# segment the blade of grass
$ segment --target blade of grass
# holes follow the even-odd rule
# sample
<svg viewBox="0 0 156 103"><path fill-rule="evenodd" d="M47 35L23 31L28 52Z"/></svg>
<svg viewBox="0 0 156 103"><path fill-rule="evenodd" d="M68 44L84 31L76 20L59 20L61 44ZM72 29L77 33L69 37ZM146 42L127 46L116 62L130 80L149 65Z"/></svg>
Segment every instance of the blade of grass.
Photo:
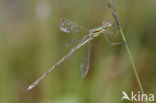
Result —
<svg viewBox="0 0 156 103"><path fill-rule="evenodd" d="M108 7L112 9L112 14L114 19L115 19L117 26L119 26L119 28L124 44L125 42L125 47L127 51L128 55L130 59L131 64L136 78L140 89L141 93L144 94L143 86L142 85L139 77L135 66L134 61L131 54L130 50L125 37L124 34L122 27L120 24L119 20L118 19L115 6L112 1L113 0L107 0L108 6ZM144 98L144 103L146 103L145 100Z"/></svg>

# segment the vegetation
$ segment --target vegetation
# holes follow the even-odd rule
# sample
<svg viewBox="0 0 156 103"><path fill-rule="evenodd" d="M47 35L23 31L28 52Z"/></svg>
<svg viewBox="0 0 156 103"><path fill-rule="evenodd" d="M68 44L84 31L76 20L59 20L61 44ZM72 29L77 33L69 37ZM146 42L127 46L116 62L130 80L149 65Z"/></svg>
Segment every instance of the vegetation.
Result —
<svg viewBox="0 0 156 103"><path fill-rule="evenodd" d="M72 0L32 1L33 0L22 1L1 0L0 4L0 78L0 103L75 103L121 103L122 92L123 90L129 93L132 91L140 91L140 87L132 69L127 52L123 45L111 46L106 43L105 38L101 35L92 41L90 69L88 75L83 79L80 75L80 67L81 61L84 56L85 47L81 48L76 52L67 60L61 64L43 80L31 92L27 92L27 87L44 72L70 51L71 47L64 47L72 38L81 37L87 33L82 32L72 35L61 32L58 28L58 22L62 16L63 17L67 18L85 27L92 28L99 26L104 19L112 23L113 23L114 19L111 14L112 10L108 8L106 0ZM151 93L156 94L156 80L155 75L156 69L156 50L155 46L156 42L156 31L155 27L156 23L156 14L153 12L156 11L155 1L153 0L144 1L138 0L139 1L129 0L120 0L113 2L116 6L118 17L123 28L124 33L133 57L135 65L145 93ZM121 41L122 36L118 35L116 39L112 39L112 41Z"/></svg>

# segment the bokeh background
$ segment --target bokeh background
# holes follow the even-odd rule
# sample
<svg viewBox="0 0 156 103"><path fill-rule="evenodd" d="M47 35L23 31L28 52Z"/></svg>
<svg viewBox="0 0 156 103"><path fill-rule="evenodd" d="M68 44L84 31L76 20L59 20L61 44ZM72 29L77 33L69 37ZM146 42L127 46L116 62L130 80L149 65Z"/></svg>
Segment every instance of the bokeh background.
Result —
<svg viewBox="0 0 156 103"><path fill-rule="evenodd" d="M58 23L61 17L69 19L87 28L92 28L100 25L104 19L113 23L113 19L111 14L111 10L108 8L105 0L1 0L0 3L0 103L120 103L123 90L130 94L132 90L136 92L140 90L137 82L126 51L124 45L112 46L107 44L104 37L100 36L92 41L90 69L86 78L81 78L80 73L80 65L83 58L84 57L85 47L83 47L76 52L67 60L60 65L34 88L32 91L27 92L26 88L44 72L70 51L72 47L67 47L65 46L72 38L81 37L87 33L69 34L64 33L58 29ZM135 62L136 67L144 89L145 93L151 93L156 94L156 34L156 0L115 0L115 2L120 22L121 22L127 40ZM113 41L121 41L120 33Z"/></svg>

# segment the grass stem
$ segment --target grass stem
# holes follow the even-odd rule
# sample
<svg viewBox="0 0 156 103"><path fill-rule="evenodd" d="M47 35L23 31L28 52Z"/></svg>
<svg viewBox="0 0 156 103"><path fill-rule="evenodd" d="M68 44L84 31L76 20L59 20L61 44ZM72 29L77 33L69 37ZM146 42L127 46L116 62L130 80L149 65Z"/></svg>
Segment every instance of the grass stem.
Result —
<svg viewBox="0 0 156 103"><path fill-rule="evenodd" d="M125 47L127 51L128 55L130 59L131 64L136 78L141 92L143 95L144 93L143 87L140 80L135 66L134 61L132 57L131 53L126 40L124 34L122 27L120 24L120 23L117 16L115 7L112 0L107 0L108 6L110 8L113 10L112 13L113 16L116 21L116 23L119 27L120 32L122 37L123 42L125 43ZM145 101L144 99L144 103L147 103Z"/></svg>

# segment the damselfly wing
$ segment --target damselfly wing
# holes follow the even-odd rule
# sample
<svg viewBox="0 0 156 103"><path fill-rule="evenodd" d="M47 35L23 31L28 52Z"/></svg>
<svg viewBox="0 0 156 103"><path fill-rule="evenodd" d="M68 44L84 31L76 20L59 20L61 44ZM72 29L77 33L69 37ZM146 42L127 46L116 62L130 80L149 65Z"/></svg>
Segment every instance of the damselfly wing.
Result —
<svg viewBox="0 0 156 103"><path fill-rule="evenodd" d="M85 78L88 73L90 67L90 63L91 49L91 42L88 42L88 44L86 48L87 49L84 55L85 55L83 58L81 65L80 63L80 67L81 77L84 78Z"/></svg>
<svg viewBox="0 0 156 103"><path fill-rule="evenodd" d="M81 26L76 23L64 18L61 18L59 24L59 29L64 32L69 33L74 33L82 31L86 31L87 29L82 26Z"/></svg>

